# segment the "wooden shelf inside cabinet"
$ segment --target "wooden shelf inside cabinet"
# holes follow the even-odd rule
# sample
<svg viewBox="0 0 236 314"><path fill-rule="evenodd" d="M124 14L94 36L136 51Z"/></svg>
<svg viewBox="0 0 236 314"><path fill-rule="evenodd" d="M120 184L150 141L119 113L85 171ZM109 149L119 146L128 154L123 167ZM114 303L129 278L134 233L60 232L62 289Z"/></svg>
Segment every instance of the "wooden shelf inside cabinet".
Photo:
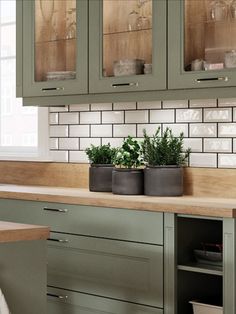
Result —
<svg viewBox="0 0 236 314"><path fill-rule="evenodd" d="M103 35L106 36L110 35L123 34L127 34L140 33L146 31L144 32L148 31L152 31L152 28L145 28L141 29L136 29L129 31L131 30L124 30L112 32L104 32Z"/></svg>
<svg viewBox="0 0 236 314"><path fill-rule="evenodd" d="M219 276L223 276L223 270L222 266L218 266L202 264L194 263L190 263L187 265L178 265L177 268L179 270L191 272L195 272L200 273L214 275Z"/></svg>
<svg viewBox="0 0 236 314"><path fill-rule="evenodd" d="M62 38L58 39L45 41L39 41L35 42L36 45L45 44L50 44L50 43L52 44L72 42L76 41L76 38Z"/></svg>

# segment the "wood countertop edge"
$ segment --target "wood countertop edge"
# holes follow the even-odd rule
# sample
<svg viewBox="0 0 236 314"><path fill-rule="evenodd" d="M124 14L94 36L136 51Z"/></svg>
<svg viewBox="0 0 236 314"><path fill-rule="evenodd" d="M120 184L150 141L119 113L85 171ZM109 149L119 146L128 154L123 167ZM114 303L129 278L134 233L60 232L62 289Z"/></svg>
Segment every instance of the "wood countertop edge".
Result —
<svg viewBox="0 0 236 314"><path fill-rule="evenodd" d="M228 207L220 206L219 207L213 206L186 204L161 203L155 202L139 200L135 201L132 197L129 201L126 196L124 200L123 200L104 196L100 194L98 198L94 193L94 197L84 196L60 195L43 193L41 192L38 193L28 192L4 191L0 191L0 198L6 199L10 199L47 202L62 203L73 205L99 206L104 207L118 208L149 211L166 212L179 214L194 215L212 217L232 218L236 218L236 208L232 207Z"/></svg>

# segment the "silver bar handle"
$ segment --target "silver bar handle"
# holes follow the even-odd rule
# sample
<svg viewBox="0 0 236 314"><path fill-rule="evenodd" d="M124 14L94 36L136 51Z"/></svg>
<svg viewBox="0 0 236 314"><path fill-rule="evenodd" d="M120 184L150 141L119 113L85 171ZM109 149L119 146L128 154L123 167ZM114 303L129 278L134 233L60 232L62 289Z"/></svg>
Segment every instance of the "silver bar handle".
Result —
<svg viewBox="0 0 236 314"><path fill-rule="evenodd" d="M43 210L47 211L58 212L63 213L67 213L68 211L68 209L62 209L52 208L44 207Z"/></svg>
<svg viewBox="0 0 236 314"><path fill-rule="evenodd" d="M53 238L49 238L46 240L50 241L62 243L67 243L70 242L66 239L59 239Z"/></svg>
<svg viewBox="0 0 236 314"><path fill-rule="evenodd" d="M44 88L40 89L44 92L51 91L57 91L64 90L64 87L54 87L50 88Z"/></svg>
<svg viewBox="0 0 236 314"><path fill-rule="evenodd" d="M194 80L198 83L212 81L223 81L227 82L229 79L226 75L225 77L221 77L205 78L201 78Z"/></svg>
<svg viewBox="0 0 236 314"><path fill-rule="evenodd" d="M110 85L115 88L120 87L130 87L134 86L138 87L139 83L137 82L130 82L126 83L117 83Z"/></svg>
<svg viewBox="0 0 236 314"><path fill-rule="evenodd" d="M62 300L64 300L68 298L68 296L66 295L62 296L64 295L58 295L50 293L47 293L47 296L55 298Z"/></svg>

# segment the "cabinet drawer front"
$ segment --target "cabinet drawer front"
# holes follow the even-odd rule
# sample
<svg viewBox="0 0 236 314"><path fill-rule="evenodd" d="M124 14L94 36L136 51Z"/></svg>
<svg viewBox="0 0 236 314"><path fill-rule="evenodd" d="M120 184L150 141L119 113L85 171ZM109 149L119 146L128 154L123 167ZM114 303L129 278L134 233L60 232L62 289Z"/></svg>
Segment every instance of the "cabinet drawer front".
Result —
<svg viewBox="0 0 236 314"><path fill-rule="evenodd" d="M99 297L88 295L82 293L78 293L56 288L48 287L48 314L85 314L99 314L103 313L116 314L163 314L163 310L142 306L137 305L119 301L107 299Z"/></svg>
<svg viewBox="0 0 236 314"><path fill-rule="evenodd" d="M159 246L122 241L102 239L90 237L68 235L55 233L51 233L50 237L54 241L48 241L48 285L56 287L65 288L71 290L137 303L163 308L163 247Z"/></svg>
<svg viewBox="0 0 236 314"><path fill-rule="evenodd" d="M163 245L163 213L149 212L144 211L110 208L87 206L40 202L12 200L8 200L0 199L0 219L4 220L35 224L40 224L50 226L52 231L93 236L139 242L158 244Z"/></svg>

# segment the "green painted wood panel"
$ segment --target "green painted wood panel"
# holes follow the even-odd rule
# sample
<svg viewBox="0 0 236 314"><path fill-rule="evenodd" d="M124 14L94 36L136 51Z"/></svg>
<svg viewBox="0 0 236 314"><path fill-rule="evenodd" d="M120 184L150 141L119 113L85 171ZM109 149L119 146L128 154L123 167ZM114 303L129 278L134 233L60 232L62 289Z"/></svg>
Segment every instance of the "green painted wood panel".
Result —
<svg viewBox="0 0 236 314"><path fill-rule="evenodd" d="M22 0L18 0L17 2L16 0L16 97L22 97L23 95L23 45L22 41L23 35L23 2Z"/></svg>
<svg viewBox="0 0 236 314"><path fill-rule="evenodd" d="M34 77L34 59L35 55L34 50L34 33L35 29L34 24L34 5L35 1L23 1L23 67L23 97L41 96L39 97L58 95L84 94L88 93L88 0L76 0L77 16L77 44L76 48L77 50L76 79L72 80L39 82L35 82ZM42 91L43 88L60 88L60 90L52 90ZM18 10L17 14L21 15ZM37 106L37 103L33 104Z"/></svg>
<svg viewBox="0 0 236 314"><path fill-rule="evenodd" d="M0 285L9 307L11 313L18 314L46 314L46 290L47 286L46 279L46 240L39 240L37 241L23 241L7 243L0 243Z"/></svg>
<svg viewBox="0 0 236 314"><path fill-rule="evenodd" d="M73 205L54 203L39 202L15 200L0 199L0 219L4 220L36 224L49 225L52 231L85 235L108 238L119 239L130 241L159 244L163 244L163 213L159 213L124 209ZM62 212L46 210L44 208L59 210L67 210L66 212Z"/></svg>
<svg viewBox="0 0 236 314"><path fill-rule="evenodd" d="M100 314L104 313L109 314L163 314L163 310L154 308L137 305L126 302L121 302L116 300L112 300L95 296L72 292L67 290L57 289L52 287L48 287L48 293L52 296L48 296L48 309L47 313L50 314ZM60 296L62 298L57 298Z"/></svg>
<svg viewBox="0 0 236 314"><path fill-rule="evenodd" d="M103 44L102 35L102 14L103 4L102 0L93 1L93 0L89 2L89 49L89 93L103 93L126 92L133 92L145 90L161 90L166 89L166 16L167 12L166 8L167 4L166 0L153 1L153 15L152 19L153 27L153 56L152 60L153 68L153 75L142 75L119 77L102 77L102 48ZM121 86L114 88L113 84L129 84L126 86Z"/></svg>
<svg viewBox="0 0 236 314"><path fill-rule="evenodd" d="M162 308L163 306L163 246L151 245L121 241L95 238L93 237L75 236L67 234L52 233L50 237L53 241L48 241L48 285L101 296Z"/></svg>
<svg viewBox="0 0 236 314"><path fill-rule="evenodd" d="M179 0L173 1L169 0L168 3L168 89L207 88L214 88L223 87L236 86L236 71L232 69L233 70L207 71L185 72L183 63L184 57L184 0ZM200 83L197 82L197 79L207 79L218 78L220 77L228 77L228 81L220 80L207 80ZM213 91L208 89L209 97L215 98Z"/></svg>

